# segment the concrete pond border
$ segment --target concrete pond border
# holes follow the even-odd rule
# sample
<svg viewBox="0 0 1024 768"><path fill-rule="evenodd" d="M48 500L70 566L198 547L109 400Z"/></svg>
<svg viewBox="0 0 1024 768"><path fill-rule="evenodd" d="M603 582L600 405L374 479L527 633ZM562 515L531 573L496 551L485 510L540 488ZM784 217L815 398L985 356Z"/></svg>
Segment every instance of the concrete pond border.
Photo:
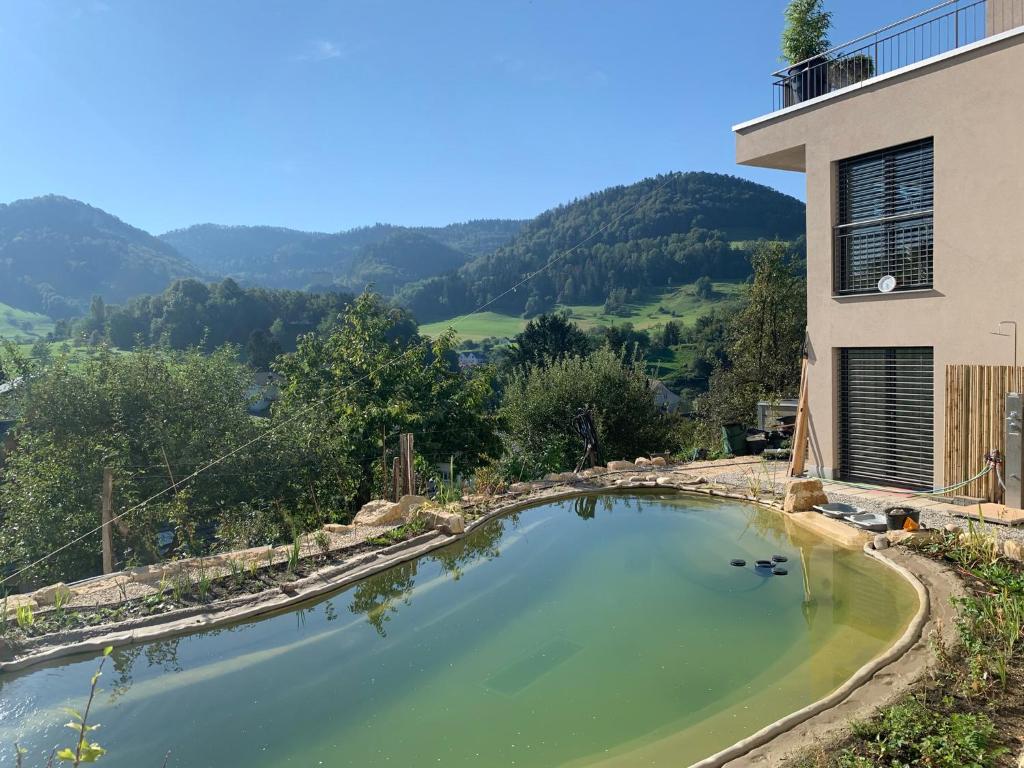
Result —
<svg viewBox="0 0 1024 768"><path fill-rule="evenodd" d="M627 469L605 473L570 486L563 483L533 488L532 493L496 507L467 523L464 533L450 535L435 530L375 552L360 555L354 561L329 566L290 584L292 594L276 593L272 590L238 596L207 607L192 607L135 620L137 625L104 633L101 627L63 633L64 642L0 664L0 674L15 673L77 655L95 654L108 646L123 646L168 639L267 617L322 598L362 580L456 542L492 520L542 504L562 501L596 493L622 494L647 491L702 495L746 501L784 515L778 503L712 487L700 487L692 480L675 479L670 483L644 481L626 484L605 484L593 481L614 474L635 474ZM931 614L929 590L912 571L865 543L864 553L893 570L910 583L919 598L919 609L898 641L865 665L832 693L762 728L750 736L692 765L691 768L713 768L745 764L734 762L786 735L802 724L839 706L859 689L870 685L880 671L897 664L920 641ZM86 633L90 629L102 632L93 636L74 638L76 632ZM767 764L768 757L757 761ZM817 533L828 538L827 531Z"/></svg>

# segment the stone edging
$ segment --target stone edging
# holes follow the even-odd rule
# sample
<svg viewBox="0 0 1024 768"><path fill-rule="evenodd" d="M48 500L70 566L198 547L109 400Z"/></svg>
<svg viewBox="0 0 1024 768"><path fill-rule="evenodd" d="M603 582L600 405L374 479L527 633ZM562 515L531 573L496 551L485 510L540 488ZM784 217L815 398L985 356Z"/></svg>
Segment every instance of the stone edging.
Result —
<svg viewBox="0 0 1024 768"><path fill-rule="evenodd" d="M540 504L566 500L590 493L625 493L648 490L679 493L694 493L755 503L781 513L776 505L739 494L712 488L701 488L682 483L651 486L607 486L587 482L563 491L555 491L557 484L488 511L471 522L462 534L446 535L433 531L395 545L356 562L331 566L293 583L297 591L294 595L281 594L264 598L271 590L252 596L241 596L242 605L224 610L223 604L197 616L194 609L185 609L189 614L178 619L104 634L63 644L7 662L0 662L0 673L13 672L78 654L95 653L108 646L119 646L160 640L221 627L269 615L330 594L366 578L460 540L490 520ZM918 640L929 616L929 595L923 584L907 569L875 551L869 545L864 547L865 553L896 571L911 583L919 597L919 609L899 641L863 667L832 694L767 726L751 736L695 764L690 768L718 768L769 742L809 719L838 705L871 679L878 671L901 658ZM342 578L332 581L332 577L344 574Z"/></svg>
<svg viewBox="0 0 1024 768"><path fill-rule="evenodd" d="M292 583L297 593L289 595L273 590L233 598L207 609L191 607L153 617L145 617L127 628L104 632L102 627L86 628L67 633L66 642L7 661L0 662L0 674L21 671L27 668L79 654L96 653L108 646L120 646L160 640L194 633L254 619L291 608L347 587L356 582L459 540L484 523L494 518L542 503L563 500L602 489L595 487L518 500L491 510L473 521L463 534L448 535L432 531L360 558L353 563L342 563L323 569Z"/></svg>
<svg viewBox="0 0 1024 768"><path fill-rule="evenodd" d="M924 584L908 569L876 551L868 544L864 546L865 554L884 564L904 577L915 588L919 601L918 610L900 639L883 653L863 666L840 687L827 696L763 728L752 735L711 756L691 765L690 768L720 768L730 762L746 755L753 750L765 745L804 722L841 704L855 691L870 681L879 671L902 658L919 640L930 615L930 596Z"/></svg>

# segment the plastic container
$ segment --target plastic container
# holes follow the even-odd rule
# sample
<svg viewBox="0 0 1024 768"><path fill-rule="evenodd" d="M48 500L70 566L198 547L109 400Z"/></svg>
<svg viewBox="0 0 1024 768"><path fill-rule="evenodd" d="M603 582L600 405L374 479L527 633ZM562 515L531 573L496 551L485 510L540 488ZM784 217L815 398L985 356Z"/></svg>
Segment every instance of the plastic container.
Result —
<svg viewBox="0 0 1024 768"><path fill-rule="evenodd" d="M913 520L915 524L920 524L920 511L907 507L889 507L885 512L887 530L894 531L899 530L903 530L907 519L909 518Z"/></svg>

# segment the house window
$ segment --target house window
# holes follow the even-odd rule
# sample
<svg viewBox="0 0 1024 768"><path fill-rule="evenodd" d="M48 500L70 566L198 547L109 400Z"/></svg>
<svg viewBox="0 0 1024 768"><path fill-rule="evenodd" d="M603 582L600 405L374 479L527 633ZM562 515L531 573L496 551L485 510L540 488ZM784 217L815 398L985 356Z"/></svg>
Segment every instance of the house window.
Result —
<svg viewBox="0 0 1024 768"><path fill-rule="evenodd" d="M881 279L887 275L895 278L894 292L930 288L933 284L933 141L931 138L841 161L838 165L838 207L834 238L834 293L838 295L877 293Z"/></svg>

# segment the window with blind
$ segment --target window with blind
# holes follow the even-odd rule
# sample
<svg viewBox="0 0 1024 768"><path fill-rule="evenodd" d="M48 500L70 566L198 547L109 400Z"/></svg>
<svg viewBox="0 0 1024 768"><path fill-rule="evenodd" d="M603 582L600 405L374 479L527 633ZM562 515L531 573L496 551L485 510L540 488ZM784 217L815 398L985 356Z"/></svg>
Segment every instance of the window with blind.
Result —
<svg viewBox="0 0 1024 768"><path fill-rule="evenodd" d="M833 284L835 294L846 295L878 292L880 280L887 275L895 278L895 291L931 288L933 277L933 139L927 139L842 161L838 164L837 223L835 230Z"/></svg>

